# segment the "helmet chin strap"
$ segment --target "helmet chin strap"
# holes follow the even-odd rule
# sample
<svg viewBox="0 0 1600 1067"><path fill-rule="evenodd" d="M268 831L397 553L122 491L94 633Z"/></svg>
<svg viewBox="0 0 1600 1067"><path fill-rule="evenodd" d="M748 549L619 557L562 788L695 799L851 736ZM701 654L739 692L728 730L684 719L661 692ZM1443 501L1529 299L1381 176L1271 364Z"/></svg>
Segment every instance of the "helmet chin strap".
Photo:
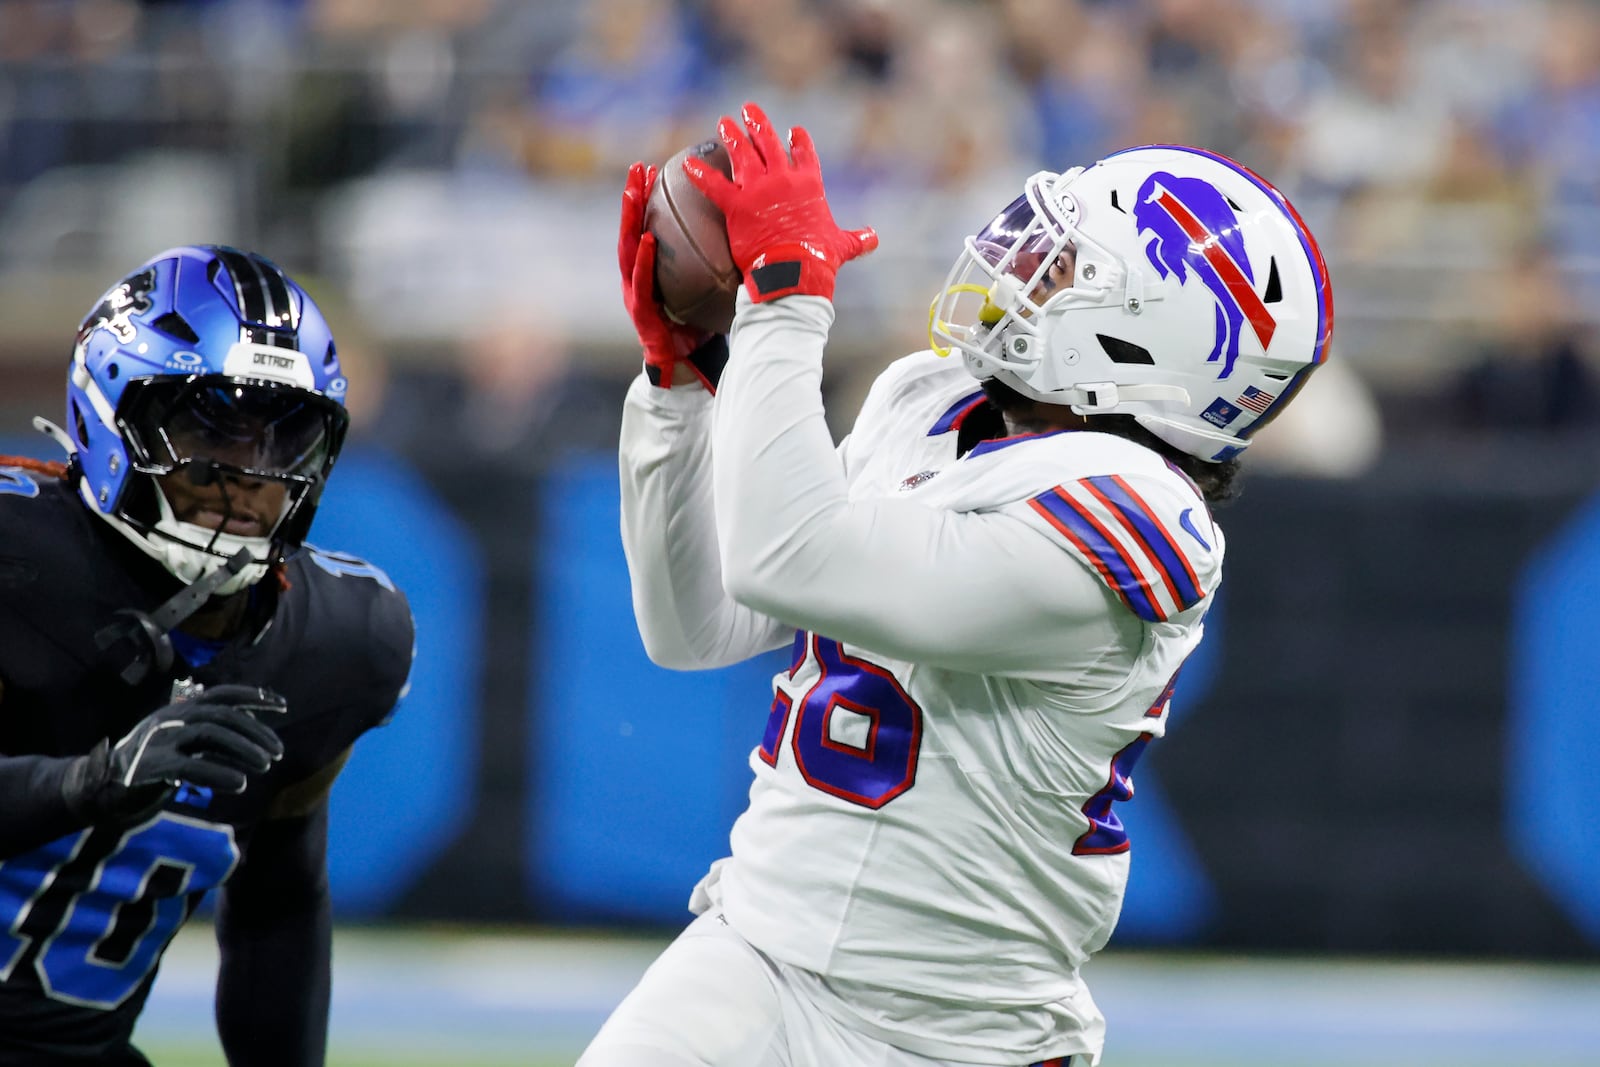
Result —
<svg viewBox="0 0 1600 1067"><path fill-rule="evenodd" d="M1182 386L1164 383L1079 382L1065 388L1041 388L1039 383L1021 371L1037 370L1037 366L1021 368L997 360L998 368L994 374L1020 393L1040 402L1069 406L1074 413L1082 415L1115 414L1124 403L1172 403L1182 406L1189 405L1189 392Z"/></svg>
<svg viewBox="0 0 1600 1067"><path fill-rule="evenodd" d="M242 548L226 562L195 582L186 586L149 614L133 609L119 609L113 621L96 633L95 641L106 662L116 669L124 683L137 687L154 671L166 671L173 664L174 654L170 632L193 615L220 589L255 559L247 548Z"/></svg>
<svg viewBox="0 0 1600 1067"><path fill-rule="evenodd" d="M1189 394L1184 387L1157 383L1125 384L1103 382L1080 384L1057 394L1056 403L1068 403L1074 412L1081 415L1114 413L1117 407L1126 402L1170 402L1182 405L1189 404Z"/></svg>

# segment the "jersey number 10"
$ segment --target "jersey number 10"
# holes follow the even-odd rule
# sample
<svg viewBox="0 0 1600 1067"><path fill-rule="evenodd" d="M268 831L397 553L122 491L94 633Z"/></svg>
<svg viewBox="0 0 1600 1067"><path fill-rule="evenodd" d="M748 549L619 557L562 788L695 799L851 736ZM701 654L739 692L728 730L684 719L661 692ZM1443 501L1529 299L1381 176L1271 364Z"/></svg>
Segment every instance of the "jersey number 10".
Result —
<svg viewBox="0 0 1600 1067"><path fill-rule="evenodd" d="M163 811L152 820L123 834L97 865L85 889L75 892L56 878L65 866L89 860L81 853L94 832L82 831L0 864L0 982L8 979L32 943L39 943L34 965L43 990L54 999L106 1010L116 1008L137 991L156 966L166 946L189 912L188 894L211 889L229 877L240 856L231 828ZM38 929L28 920L37 913L60 916L49 929Z"/></svg>

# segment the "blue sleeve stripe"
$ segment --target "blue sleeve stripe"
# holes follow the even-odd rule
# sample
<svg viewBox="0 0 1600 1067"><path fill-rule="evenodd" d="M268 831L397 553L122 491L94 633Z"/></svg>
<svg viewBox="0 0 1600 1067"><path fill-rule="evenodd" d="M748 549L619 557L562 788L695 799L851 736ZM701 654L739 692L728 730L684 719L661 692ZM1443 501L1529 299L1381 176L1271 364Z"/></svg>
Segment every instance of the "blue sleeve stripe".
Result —
<svg viewBox="0 0 1600 1067"><path fill-rule="evenodd" d="M1177 542L1166 530L1147 503L1119 476L1101 476L1084 479L1085 486L1111 510L1134 539L1158 565L1168 589L1183 610L1202 600L1205 594L1193 569Z"/></svg>
<svg viewBox="0 0 1600 1067"><path fill-rule="evenodd" d="M982 441L975 445L968 454L968 458L976 458L1011 446L1054 436L1073 431L1061 430L1053 430L1042 433L1027 433L1001 438L993 438Z"/></svg>
<svg viewBox="0 0 1600 1067"><path fill-rule="evenodd" d="M987 398L981 389L963 397L950 407L936 422L926 436L937 436L959 428L969 414L984 403Z"/></svg>
<svg viewBox="0 0 1600 1067"><path fill-rule="evenodd" d="M1106 582L1124 601L1135 615L1147 621L1163 621L1167 615L1155 598L1148 584L1114 539L1088 511L1069 497L1058 487L1032 499L1029 504L1084 555Z"/></svg>

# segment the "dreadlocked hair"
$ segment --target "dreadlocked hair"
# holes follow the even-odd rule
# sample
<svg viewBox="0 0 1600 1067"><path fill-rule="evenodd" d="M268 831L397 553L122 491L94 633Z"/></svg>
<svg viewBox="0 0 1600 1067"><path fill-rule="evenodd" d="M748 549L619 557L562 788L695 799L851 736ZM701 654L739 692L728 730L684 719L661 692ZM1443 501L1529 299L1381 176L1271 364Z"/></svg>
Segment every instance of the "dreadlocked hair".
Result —
<svg viewBox="0 0 1600 1067"><path fill-rule="evenodd" d="M1177 448L1145 428L1130 414L1082 416L1083 429L1116 435L1156 452L1190 479L1208 504L1221 504L1235 499L1239 492L1237 480L1241 470L1241 462L1238 456L1221 462L1207 462ZM990 378L980 383L991 405L1014 424L1025 428L1039 424L1039 409L1055 407L1025 396L999 380Z"/></svg>
<svg viewBox="0 0 1600 1067"><path fill-rule="evenodd" d="M24 470L50 477L66 480L70 478L71 468L68 462L39 460L31 457L0 455L0 466Z"/></svg>

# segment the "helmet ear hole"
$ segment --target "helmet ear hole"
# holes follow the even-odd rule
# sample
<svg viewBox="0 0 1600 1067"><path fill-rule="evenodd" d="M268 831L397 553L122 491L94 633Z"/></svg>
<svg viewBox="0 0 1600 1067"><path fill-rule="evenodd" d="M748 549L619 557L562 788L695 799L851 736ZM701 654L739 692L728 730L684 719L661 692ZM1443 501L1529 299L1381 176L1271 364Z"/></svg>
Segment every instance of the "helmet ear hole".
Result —
<svg viewBox="0 0 1600 1067"><path fill-rule="evenodd" d="M80 405L74 398L70 403L73 427L77 445L82 449L87 449L90 445L87 429L87 423Z"/></svg>
<svg viewBox="0 0 1600 1067"><path fill-rule="evenodd" d="M1096 334L1097 339L1108 357L1112 362L1120 364L1154 365L1155 361L1148 349L1140 345L1103 334Z"/></svg>

